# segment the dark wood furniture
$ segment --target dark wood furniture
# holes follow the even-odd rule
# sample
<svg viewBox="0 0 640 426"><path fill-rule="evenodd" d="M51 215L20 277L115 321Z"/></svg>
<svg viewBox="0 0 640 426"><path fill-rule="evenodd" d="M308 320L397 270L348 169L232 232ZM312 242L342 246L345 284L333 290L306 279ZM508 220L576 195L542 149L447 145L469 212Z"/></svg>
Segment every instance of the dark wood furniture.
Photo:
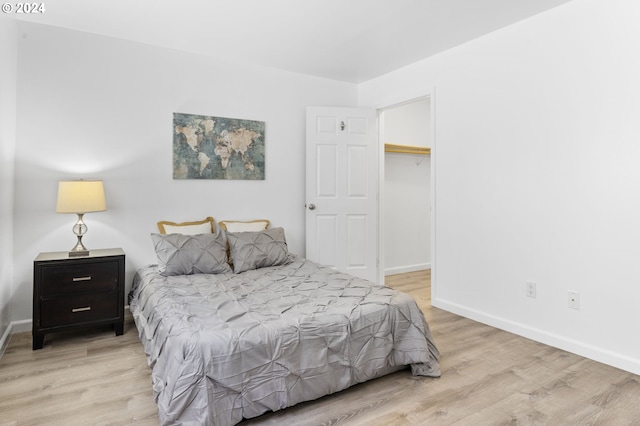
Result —
<svg viewBox="0 0 640 426"><path fill-rule="evenodd" d="M87 257L69 257L68 252L51 252L39 254L34 261L33 318L33 349L42 349L45 334L86 326L113 323L116 335L122 335L124 322L124 293L125 255L122 249L104 249L100 250L92 250Z"/></svg>

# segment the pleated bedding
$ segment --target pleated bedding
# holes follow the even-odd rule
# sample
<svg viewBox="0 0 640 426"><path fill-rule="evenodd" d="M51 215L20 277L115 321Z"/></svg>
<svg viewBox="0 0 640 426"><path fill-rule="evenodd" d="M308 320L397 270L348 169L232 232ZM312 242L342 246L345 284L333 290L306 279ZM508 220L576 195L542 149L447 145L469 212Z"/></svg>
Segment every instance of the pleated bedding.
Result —
<svg viewBox="0 0 640 426"><path fill-rule="evenodd" d="M234 273L161 276L156 265L145 266L136 273L130 297L130 307L152 371L153 390L162 424L201 425L234 425L242 420L318 398L409 366L414 375L439 377L438 352L423 314L413 299L404 293L322 266L303 258L293 257L293 261L285 265Z"/></svg>

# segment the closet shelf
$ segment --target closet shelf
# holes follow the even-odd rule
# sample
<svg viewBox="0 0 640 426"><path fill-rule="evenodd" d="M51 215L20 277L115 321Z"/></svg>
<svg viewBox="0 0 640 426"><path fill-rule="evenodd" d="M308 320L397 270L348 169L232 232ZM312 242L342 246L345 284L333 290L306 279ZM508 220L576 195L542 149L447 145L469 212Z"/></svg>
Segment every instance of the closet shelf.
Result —
<svg viewBox="0 0 640 426"><path fill-rule="evenodd" d="M385 152L394 153L410 154L423 155L431 155L431 148L427 147L423 147L402 145L395 144L385 143Z"/></svg>

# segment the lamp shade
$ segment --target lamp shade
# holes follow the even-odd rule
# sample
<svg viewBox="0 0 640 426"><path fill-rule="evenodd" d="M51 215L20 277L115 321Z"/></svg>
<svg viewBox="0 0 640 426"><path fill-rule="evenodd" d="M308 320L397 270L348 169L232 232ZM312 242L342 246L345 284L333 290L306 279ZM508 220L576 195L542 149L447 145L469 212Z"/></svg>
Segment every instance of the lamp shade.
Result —
<svg viewBox="0 0 640 426"><path fill-rule="evenodd" d="M59 181L58 190L56 213L73 213L82 214L92 212L106 211L106 203L103 184L102 180L75 180L73 181Z"/></svg>

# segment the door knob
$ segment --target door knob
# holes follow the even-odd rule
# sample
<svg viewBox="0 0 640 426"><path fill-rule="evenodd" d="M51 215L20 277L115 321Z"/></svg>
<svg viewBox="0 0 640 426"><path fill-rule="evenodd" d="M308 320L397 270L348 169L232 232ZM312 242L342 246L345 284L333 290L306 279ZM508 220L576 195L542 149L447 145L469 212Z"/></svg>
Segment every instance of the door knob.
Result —
<svg viewBox="0 0 640 426"><path fill-rule="evenodd" d="M315 210L316 207L315 204L309 204L308 206L309 210Z"/></svg>

